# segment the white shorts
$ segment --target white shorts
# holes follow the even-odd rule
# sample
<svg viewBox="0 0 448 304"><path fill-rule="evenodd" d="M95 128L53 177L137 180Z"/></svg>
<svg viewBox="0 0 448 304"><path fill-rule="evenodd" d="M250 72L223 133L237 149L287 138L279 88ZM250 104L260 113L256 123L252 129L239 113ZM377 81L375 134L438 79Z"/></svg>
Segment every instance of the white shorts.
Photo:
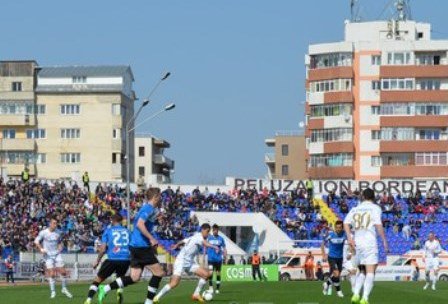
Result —
<svg viewBox="0 0 448 304"><path fill-rule="evenodd" d="M183 258L181 257L177 257L175 262L173 266L173 275L180 276L181 276L184 271L189 275L194 273L200 268L199 264L195 261L187 261Z"/></svg>
<svg viewBox="0 0 448 304"><path fill-rule="evenodd" d="M358 265L377 265L379 260L378 253L378 248L376 247L357 247L356 250L355 258L358 263Z"/></svg>
<svg viewBox="0 0 448 304"><path fill-rule="evenodd" d="M433 270L435 271L439 270L440 262L439 263L439 258L427 258L425 262L426 271L429 271Z"/></svg>
<svg viewBox="0 0 448 304"><path fill-rule="evenodd" d="M343 269L348 271L349 272L354 271L352 270L357 270L357 264L355 260L355 256L351 256L353 257L349 260L344 260L343 267Z"/></svg>
<svg viewBox="0 0 448 304"><path fill-rule="evenodd" d="M56 268L60 268L64 267L64 262L60 253L56 255L47 255L45 259L46 268L48 269L52 269L56 267Z"/></svg>

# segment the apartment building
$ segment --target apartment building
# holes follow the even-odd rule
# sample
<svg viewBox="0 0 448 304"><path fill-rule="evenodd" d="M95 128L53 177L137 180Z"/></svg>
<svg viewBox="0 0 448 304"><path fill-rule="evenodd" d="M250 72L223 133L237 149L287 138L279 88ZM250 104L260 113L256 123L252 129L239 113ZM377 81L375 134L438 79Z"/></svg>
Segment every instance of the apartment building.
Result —
<svg viewBox="0 0 448 304"><path fill-rule="evenodd" d="M159 184L172 183L172 174L175 166L175 162L165 155L166 149L170 148L170 143L163 139L161 139L149 134L137 134L135 138L135 149L136 153L135 162L135 180L137 181L140 177L144 178L146 184Z"/></svg>
<svg viewBox="0 0 448 304"><path fill-rule="evenodd" d="M265 163L268 168L268 179L304 180L307 177L305 155L306 150L305 145L305 136L297 131L277 131L274 138L270 138L265 140L267 147L271 148L275 151L273 152L265 154Z"/></svg>
<svg viewBox="0 0 448 304"><path fill-rule="evenodd" d="M407 20L402 15L399 19L388 21L358 22L345 22L345 39L340 42L310 45L306 60L307 78L306 85L307 95L306 110L307 124L306 128L307 162L310 177L314 179L350 179L361 180L435 178L447 177L448 128L448 40L431 40L431 24Z"/></svg>
<svg viewBox="0 0 448 304"><path fill-rule="evenodd" d="M134 106L135 95L132 89L133 75L129 66L72 66L40 67L33 61L25 62L1 62L0 81L0 106L1 160L2 166L9 176L18 176L24 167L28 167L32 176L49 179L64 178L79 179L84 171L88 171L91 179L97 181L122 181L125 176L124 156L125 152L125 138L124 131L126 122L134 115ZM130 157L131 163L131 174L133 178L134 158L134 135L132 131L130 135L131 149Z"/></svg>

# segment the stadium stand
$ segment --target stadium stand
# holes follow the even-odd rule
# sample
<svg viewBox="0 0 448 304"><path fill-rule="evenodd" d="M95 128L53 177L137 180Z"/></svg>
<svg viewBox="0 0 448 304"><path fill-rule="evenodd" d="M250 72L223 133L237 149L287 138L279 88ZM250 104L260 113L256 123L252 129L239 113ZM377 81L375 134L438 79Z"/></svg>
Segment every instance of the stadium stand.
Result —
<svg viewBox="0 0 448 304"><path fill-rule="evenodd" d="M64 235L63 241L66 252L94 252L102 232L109 223L110 217L115 211L126 215L127 211L122 208L125 197L125 191L117 185L98 185L90 195L75 183L64 182L30 181L26 184L16 180L4 181L0 179L0 249L3 257L12 252L17 259L19 251L34 251L33 242L39 230L46 226L48 219L55 214L59 217ZM172 255L177 255L170 248L172 244L196 231L200 222L194 217L190 217L190 211L235 212L263 212L267 216L293 240L319 240L324 238L330 228L320 209L329 206L325 212L342 220L351 207L359 203L359 193L342 193L338 195L333 193L323 196L323 201L316 203L309 202L304 191L299 190L286 194L266 190L259 192L252 190L234 190L230 193L200 191L196 189L189 193L183 193L180 188L174 190L169 187L164 192L158 226L155 231L161 246ZM425 197L418 193L408 197L392 196L385 193L378 196L378 201L383 210L383 221L393 254L402 254L411 249L418 249L429 232L434 231L442 240L448 236L448 200L439 194L431 194ZM143 201L142 193L132 193L131 219ZM300 242L301 247L317 246L313 242ZM380 245L380 258L385 262L385 253Z"/></svg>

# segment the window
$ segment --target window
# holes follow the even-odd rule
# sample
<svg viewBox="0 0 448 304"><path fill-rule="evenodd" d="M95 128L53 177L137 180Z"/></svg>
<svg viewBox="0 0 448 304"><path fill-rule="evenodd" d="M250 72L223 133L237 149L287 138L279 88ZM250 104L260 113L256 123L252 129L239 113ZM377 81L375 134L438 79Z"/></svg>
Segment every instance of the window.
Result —
<svg viewBox="0 0 448 304"><path fill-rule="evenodd" d="M36 105L35 108L35 114L42 115L44 115L46 112L46 105Z"/></svg>
<svg viewBox="0 0 448 304"><path fill-rule="evenodd" d="M75 84L86 83L87 81L87 77L85 76L73 76L72 79L73 84Z"/></svg>
<svg viewBox="0 0 448 304"><path fill-rule="evenodd" d="M371 159L371 166L374 167L380 167L382 163L382 160L380 156L372 156Z"/></svg>
<svg viewBox="0 0 448 304"><path fill-rule="evenodd" d="M322 142L345 141L352 141L353 135L352 137L353 132L352 128L337 128L333 129L324 129L312 130L311 133L311 142L315 143L316 142Z"/></svg>
<svg viewBox="0 0 448 304"><path fill-rule="evenodd" d="M381 131L379 130L372 130L371 133L371 139L374 140L380 140L381 138Z"/></svg>
<svg viewBox="0 0 448 304"><path fill-rule="evenodd" d="M285 176L289 174L289 166L287 165L282 165L282 175Z"/></svg>
<svg viewBox="0 0 448 304"><path fill-rule="evenodd" d="M353 154L351 153L341 153L337 154L323 154L311 155L310 161L309 164L310 167L335 167L348 166L352 166L353 160Z"/></svg>
<svg viewBox="0 0 448 304"><path fill-rule="evenodd" d="M64 104L60 105L60 113L63 115L76 115L80 114L80 105L78 104Z"/></svg>
<svg viewBox="0 0 448 304"><path fill-rule="evenodd" d="M387 154L387 153L381 155L381 165L384 166L405 166L412 165L413 163L413 155L409 153L391 153Z"/></svg>
<svg viewBox="0 0 448 304"><path fill-rule="evenodd" d="M315 55L311 56L310 61L310 69L323 68L341 66L350 66L352 65L353 57L352 53L332 53L330 54L325 54Z"/></svg>
<svg viewBox="0 0 448 304"><path fill-rule="evenodd" d="M388 57L387 64L390 65L409 65L410 63L411 54L408 52L396 52L394 53L388 53Z"/></svg>
<svg viewBox="0 0 448 304"><path fill-rule="evenodd" d="M282 147L282 156L288 156L289 152L289 146L287 144L283 144Z"/></svg>
<svg viewBox="0 0 448 304"><path fill-rule="evenodd" d="M382 128L381 131L381 140L389 140L387 141L394 140L415 140L415 132L414 128Z"/></svg>
<svg viewBox="0 0 448 304"><path fill-rule="evenodd" d="M381 83L382 82L378 81L374 80L376 81L372 81L372 90L377 91L381 90Z"/></svg>
<svg viewBox="0 0 448 304"><path fill-rule="evenodd" d="M374 115L380 115L380 106L371 106L371 114Z"/></svg>
<svg viewBox="0 0 448 304"><path fill-rule="evenodd" d="M139 146L139 157L144 157L145 155L145 147L143 146Z"/></svg>
<svg viewBox="0 0 448 304"><path fill-rule="evenodd" d="M139 176L143 176L144 178L145 174L145 167L143 166L139 166L138 168L138 172Z"/></svg>
<svg viewBox="0 0 448 304"><path fill-rule="evenodd" d="M311 117L315 117L340 116L352 115L352 105L348 104L330 104L326 105L314 105L310 107L310 109Z"/></svg>
<svg viewBox="0 0 448 304"><path fill-rule="evenodd" d="M439 54L420 54L416 55L416 64L419 65L441 65L442 53Z"/></svg>
<svg viewBox="0 0 448 304"><path fill-rule="evenodd" d="M417 166L432 165L447 165L447 153L445 152L417 152L419 153L415 153L415 163Z"/></svg>
<svg viewBox="0 0 448 304"><path fill-rule="evenodd" d="M437 129L422 129L417 131L417 139L420 140L439 140L441 137L441 130Z"/></svg>
<svg viewBox="0 0 448 304"><path fill-rule="evenodd" d="M27 139L42 139L46 138L46 130L44 129L30 129L26 130Z"/></svg>
<svg viewBox="0 0 448 304"><path fill-rule="evenodd" d="M418 80L416 86L418 90L440 90L441 88L441 83L440 79L420 79L422 80Z"/></svg>
<svg viewBox="0 0 448 304"><path fill-rule="evenodd" d="M315 81L310 83L310 91L311 93L318 92L323 92L344 91L350 91L352 86L352 79L331 79L333 80Z"/></svg>
<svg viewBox="0 0 448 304"><path fill-rule="evenodd" d="M121 137L121 130L120 128L116 128L114 129L113 130L113 139L120 139Z"/></svg>
<svg viewBox="0 0 448 304"><path fill-rule="evenodd" d="M35 159L35 163L38 164L42 164L46 163L46 154L44 153L37 153Z"/></svg>
<svg viewBox="0 0 448 304"><path fill-rule="evenodd" d="M16 92L21 91L22 91L22 82L12 82L12 91Z"/></svg>
<svg viewBox="0 0 448 304"><path fill-rule="evenodd" d="M381 65L381 55L372 55L371 58L371 64L375 66L377 66Z"/></svg>
<svg viewBox="0 0 448 304"><path fill-rule="evenodd" d="M382 88L382 90L413 90L414 86L414 80L412 79L383 79L381 84Z"/></svg>
<svg viewBox="0 0 448 304"><path fill-rule="evenodd" d="M3 130L3 138L6 139L14 139L16 136L16 130L14 129L7 129Z"/></svg>
<svg viewBox="0 0 448 304"><path fill-rule="evenodd" d="M112 163L115 164L117 163L117 159L119 159L119 153L112 153Z"/></svg>
<svg viewBox="0 0 448 304"><path fill-rule="evenodd" d="M81 159L81 154L79 153L62 153L61 156L61 161L62 163L73 164L80 163Z"/></svg>
<svg viewBox="0 0 448 304"><path fill-rule="evenodd" d="M121 104L112 104L112 114L115 115L121 115Z"/></svg>
<svg viewBox="0 0 448 304"><path fill-rule="evenodd" d="M80 138L80 129L78 128L65 128L61 129L61 138L65 139L69 139Z"/></svg>

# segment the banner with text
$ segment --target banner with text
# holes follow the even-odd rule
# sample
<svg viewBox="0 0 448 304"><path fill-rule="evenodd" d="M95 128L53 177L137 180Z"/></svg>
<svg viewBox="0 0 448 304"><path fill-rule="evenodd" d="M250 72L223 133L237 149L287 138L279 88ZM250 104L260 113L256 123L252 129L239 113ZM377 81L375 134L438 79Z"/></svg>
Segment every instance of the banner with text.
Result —
<svg viewBox="0 0 448 304"><path fill-rule="evenodd" d="M448 179L432 180L398 180L359 181L355 180L313 180L314 190L314 194L324 194L332 191L338 193L342 191L361 191L367 188L372 188L376 193L380 193L387 191L394 194L401 193L414 193L418 190L424 193L431 192L448 193ZM295 191L302 189L306 190L305 180L276 180L258 179L226 177L226 185L233 189L255 189L262 192L265 188L270 191L286 192Z"/></svg>
<svg viewBox="0 0 448 304"><path fill-rule="evenodd" d="M223 265L221 273L223 281L241 281L239 282L248 281L253 281L252 272L252 265ZM279 281L279 272L278 265L260 265L260 271L263 276L269 281Z"/></svg>

